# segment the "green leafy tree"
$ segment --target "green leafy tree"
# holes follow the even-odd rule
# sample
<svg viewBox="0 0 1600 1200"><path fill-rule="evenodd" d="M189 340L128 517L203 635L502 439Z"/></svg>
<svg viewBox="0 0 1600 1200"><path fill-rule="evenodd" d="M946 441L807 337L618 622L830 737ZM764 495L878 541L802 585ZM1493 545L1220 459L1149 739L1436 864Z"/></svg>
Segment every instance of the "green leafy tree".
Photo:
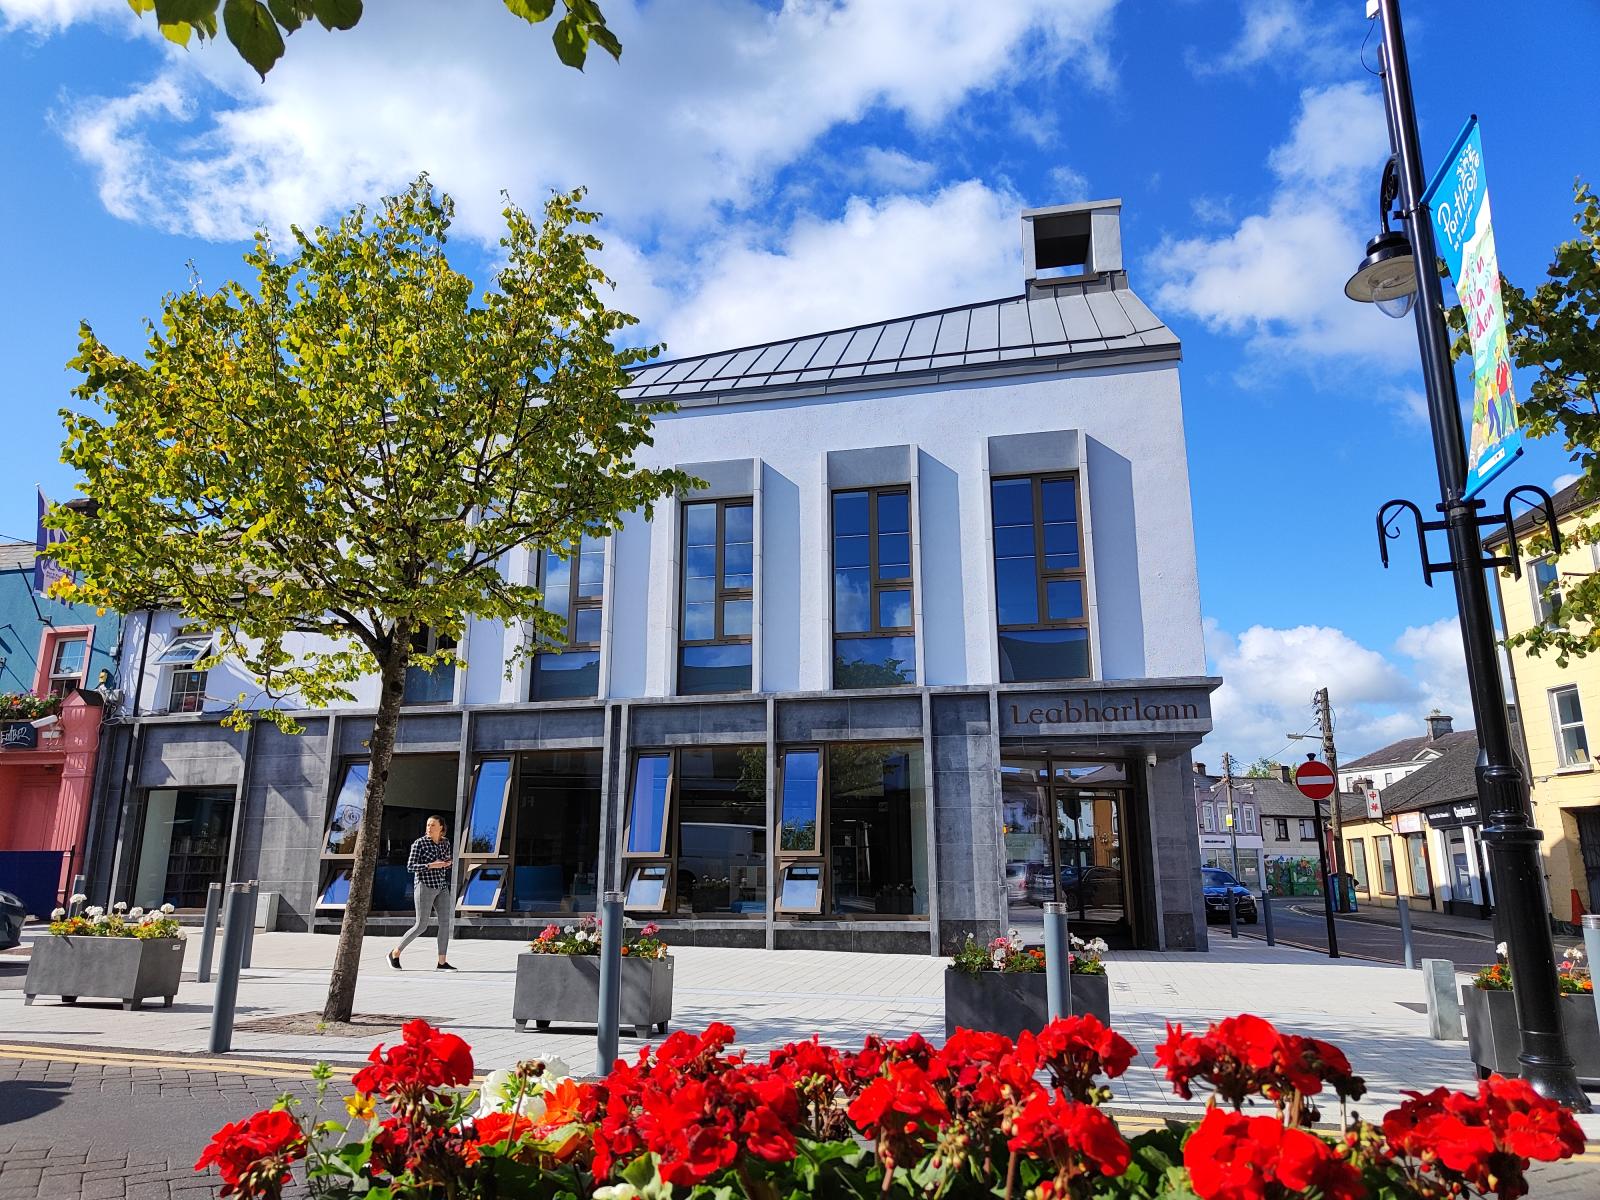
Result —
<svg viewBox="0 0 1600 1200"><path fill-rule="evenodd" d="M194 36L203 41L217 39L219 30L263 79L285 52L285 38L313 20L328 31L353 29L363 16L363 0L127 0L136 15L153 12L163 36L185 47ZM562 0L564 15L554 25L552 38L557 55L565 65L582 70L591 42L618 60L622 45L608 27L596 0ZM510 13L534 25L553 16L556 0L503 0ZM450 19L449 7L462 0L435 0L442 21Z"/></svg>
<svg viewBox="0 0 1600 1200"><path fill-rule="evenodd" d="M1244 774L1246 778L1276 778L1279 773L1279 764L1269 757L1263 756L1252 762Z"/></svg>
<svg viewBox="0 0 1600 1200"><path fill-rule="evenodd" d="M452 650L418 651L414 638L426 630L456 640L470 617L521 625L529 647L563 632L534 587L506 578L500 561L515 546L566 547L613 531L623 515L695 482L676 470L644 470L631 459L665 405L636 405L619 395L629 365L647 361L657 350L613 348L633 318L604 305L606 278L591 258L600 247L578 192L549 199L541 224L509 205L494 288L475 300L473 281L451 267L444 249L454 205L423 178L370 214L360 207L330 228L293 232L294 253L281 259L264 233L245 257L255 281L167 296L140 363L116 354L85 324L72 366L84 376L74 394L100 408L101 416L65 411L64 461L80 471L93 514L55 506L49 519L66 537L52 552L71 577L56 586L58 596L121 611L168 606L219 634L217 653L238 661L277 704L315 708L353 699L352 684L376 673L381 687L370 742L371 767L325 1019L348 1020L377 856L385 793L408 667L426 671L461 665ZM298 728L283 707L248 708L243 694L228 720L241 726L263 716L291 733Z"/></svg>
<svg viewBox="0 0 1600 1200"><path fill-rule="evenodd" d="M1581 236L1556 246L1547 281L1528 293L1501 278L1510 349L1515 365L1538 372L1528 392L1520 401L1521 416L1531 437L1560 437L1580 475L1580 497L1586 501L1600 500L1600 200L1582 180L1575 183L1575 224ZM1511 633L1506 644L1537 656L1551 650L1560 666L1600 649L1600 572L1576 578L1563 574L1549 590L1546 599L1561 598L1549 624ZM1563 532L1564 544L1578 547L1600 543L1600 520L1582 521ZM1447 315L1456 337L1453 349L1457 359L1472 355L1460 307L1453 307ZM1525 543L1524 551L1536 555L1551 550L1549 535L1541 532Z"/></svg>

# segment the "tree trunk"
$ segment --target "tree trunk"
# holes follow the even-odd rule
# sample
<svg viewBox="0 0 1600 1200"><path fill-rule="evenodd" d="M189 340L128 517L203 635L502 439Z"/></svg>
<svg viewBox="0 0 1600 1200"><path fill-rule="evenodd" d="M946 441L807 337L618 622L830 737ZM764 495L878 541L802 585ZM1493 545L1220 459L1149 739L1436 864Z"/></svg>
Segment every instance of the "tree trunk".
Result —
<svg viewBox="0 0 1600 1200"><path fill-rule="evenodd" d="M369 742L370 766L363 818L358 833L350 883L323 1015L325 1022L343 1022L351 1020L365 928L371 905L372 891L380 843L382 818L410 652L410 628L402 625L395 629L390 651L380 663L380 700Z"/></svg>

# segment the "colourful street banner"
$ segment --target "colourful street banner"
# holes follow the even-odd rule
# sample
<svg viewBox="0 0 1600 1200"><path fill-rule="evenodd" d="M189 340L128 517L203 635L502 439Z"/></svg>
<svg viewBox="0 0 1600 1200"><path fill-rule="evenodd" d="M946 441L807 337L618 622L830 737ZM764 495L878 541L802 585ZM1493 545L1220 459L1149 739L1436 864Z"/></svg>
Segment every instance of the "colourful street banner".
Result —
<svg viewBox="0 0 1600 1200"><path fill-rule="evenodd" d="M51 545L65 540L65 535L60 531L48 529L44 523L49 504L41 489L37 489L38 514L36 528L36 554L34 566L34 591L43 596L55 579L67 577L68 573L58 566L52 558L47 557L47 551Z"/></svg>
<svg viewBox="0 0 1600 1200"><path fill-rule="evenodd" d="M1421 198L1429 208L1439 250L1448 265L1465 315L1472 349L1474 391L1465 496L1471 497L1522 454L1523 435L1513 389L1503 302L1478 123L1475 115L1467 123L1446 160Z"/></svg>

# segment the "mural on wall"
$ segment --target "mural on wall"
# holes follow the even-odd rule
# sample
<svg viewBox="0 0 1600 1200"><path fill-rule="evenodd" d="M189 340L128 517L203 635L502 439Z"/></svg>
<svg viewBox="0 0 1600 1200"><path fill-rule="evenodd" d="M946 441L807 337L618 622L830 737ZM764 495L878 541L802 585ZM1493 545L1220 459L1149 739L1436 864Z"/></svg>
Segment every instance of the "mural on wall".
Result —
<svg viewBox="0 0 1600 1200"><path fill-rule="evenodd" d="M1318 861L1312 857L1271 856L1267 860L1267 877L1269 894L1275 896L1304 896L1321 895L1321 890Z"/></svg>

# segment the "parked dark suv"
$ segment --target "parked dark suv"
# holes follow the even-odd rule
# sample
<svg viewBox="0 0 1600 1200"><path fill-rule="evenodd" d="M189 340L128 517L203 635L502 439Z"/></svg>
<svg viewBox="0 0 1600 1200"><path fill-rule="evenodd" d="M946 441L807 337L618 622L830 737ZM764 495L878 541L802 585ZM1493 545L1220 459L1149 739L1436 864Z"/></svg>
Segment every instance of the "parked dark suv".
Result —
<svg viewBox="0 0 1600 1200"><path fill-rule="evenodd" d="M0 951L20 945L23 925L27 915L27 910L20 898L10 892L0 891Z"/></svg>
<svg viewBox="0 0 1600 1200"><path fill-rule="evenodd" d="M1256 924L1259 916L1255 896L1229 872L1216 868L1203 867L1201 872L1206 914L1208 922L1215 920L1226 921L1228 917L1228 898L1230 891L1235 898L1238 919L1248 924Z"/></svg>

